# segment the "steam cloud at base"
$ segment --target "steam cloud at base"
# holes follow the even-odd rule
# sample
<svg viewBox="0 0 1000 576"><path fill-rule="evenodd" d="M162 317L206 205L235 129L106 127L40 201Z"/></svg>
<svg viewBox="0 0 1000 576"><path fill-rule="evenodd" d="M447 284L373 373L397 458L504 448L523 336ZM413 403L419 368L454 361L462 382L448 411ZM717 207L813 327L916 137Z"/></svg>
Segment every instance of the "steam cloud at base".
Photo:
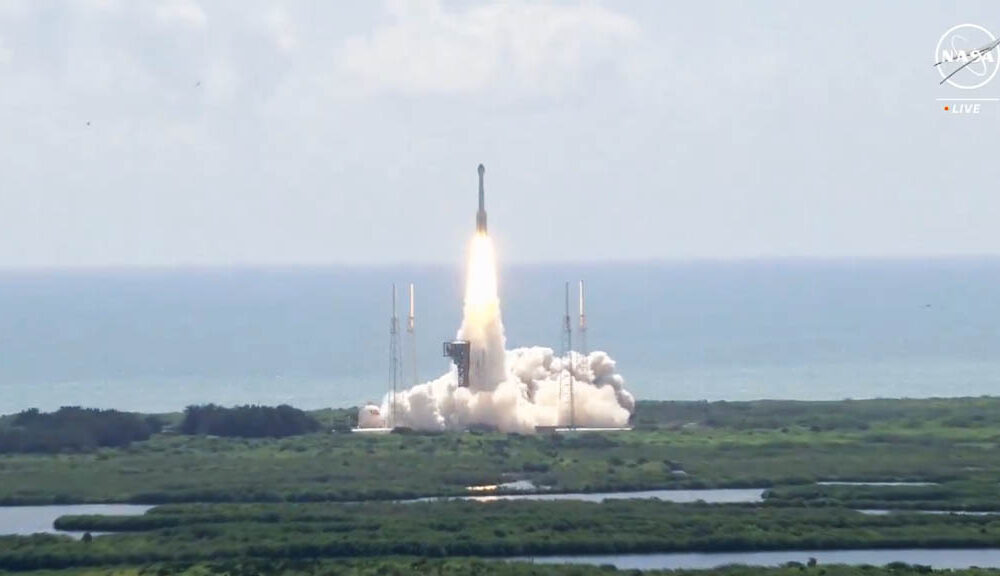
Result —
<svg viewBox="0 0 1000 576"><path fill-rule="evenodd" d="M532 347L506 351L502 356L506 365L505 378L489 390L459 387L457 371L453 366L449 372L437 379L398 393L396 404L396 425L426 430L464 429L473 424L493 426L504 432L532 433L536 426L569 426L568 402L560 402L560 386L567 386L568 361L556 356L550 348ZM605 352L592 352L587 357L573 352L574 420L577 427L626 427L634 405L634 398L624 387L624 379L615 372L615 362ZM382 413L389 414L389 395L383 400Z"/></svg>
<svg viewBox="0 0 1000 576"><path fill-rule="evenodd" d="M558 356L548 347L531 347L506 350L497 288L496 265L492 242L486 234L477 234L473 239L469 259L463 321L457 337L470 343L471 370L469 388L460 387L457 369L453 364L449 372L436 379L397 393L393 412L391 393L383 399L380 411L383 416L395 415L394 426L426 430L464 429L472 425L492 426L503 432L531 433L539 426L625 427L635 406L634 398L624 387L624 379L616 373L614 360L604 352L593 352L587 355L572 352L569 357ZM573 382L573 409L571 417L568 391L570 376Z"/></svg>

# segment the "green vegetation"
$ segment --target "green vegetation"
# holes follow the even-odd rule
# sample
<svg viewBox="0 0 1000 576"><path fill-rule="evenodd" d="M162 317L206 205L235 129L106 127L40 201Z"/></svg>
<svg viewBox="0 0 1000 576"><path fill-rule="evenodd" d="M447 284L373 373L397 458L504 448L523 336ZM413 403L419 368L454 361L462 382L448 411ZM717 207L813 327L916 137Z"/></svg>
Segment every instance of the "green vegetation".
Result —
<svg viewBox="0 0 1000 576"><path fill-rule="evenodd" d="M59 528L97 532L126 532L82 542L58 536L0 537L0 569L121 566L123 570L238 570L262 566L330 572L321 558L370 557L336 565L340 573L405 573L414 561L442 573L537 570L589 574L601 568L536 567L471 561L375 560L374 556L501 556L701 550L906 547L1000 547L1000 516L919 514L864 515L854 509L929 510L1000 510L1000 398L940 400L712 403L697 402L639 403L635 432L520 435L488 432L371 435L329 432L349 428L351 410L327 410L306 414L290 408L191 408L184 414L162 416L172 431L118 446L49 455L17 453L0 456L0 503L132 502L166 504L139 518L63 517ZM467 493L466 486L526 479L553 491L613 491L664 488L768 487L765 503L750 505L673 504L653 501L581 502L435 502L402 504L377 501ZM916 486L818 485L830 481L932 482ZM22 415L0 419L0 430L25 429Z"/></svg>
<svg viewBox="0 0 1000 576"><path fill-rule="evenodd" d="M400 555L428 557L463 556L535 556L540 555L803 549L994 547L1000 542L1000 518L989 516L958 516L907 514L872 516L844 509L773 508L742 506L687 505L636 500L599 503L506 501L486 503L454 501L402 504L382 503L346 504L226 504L170 506L133 518L70 517L59 520L59 527L77 530L132 530L125 534L99 537L88 543L59 537L23 539L9 545L0 538L0 567L11 569L56 568L68 566L194 561L228 558L294 559Z"/></svg>
<svg viewBox="0 0 1000 576"><path fill-rule="evenodd" d="M211 561L199 563L164 563L96 570L92 568L18 573L22 576L89 576L112 574L118 576L207 576L214 575L243 576L277 574L288 576L466 576L603 576L619 574L634 576L703 576L709 574L720 576L914 576L932 574L946 574L950 576L996 576L1000 571L979 569L950 571L936 571L924 566L896 563L886 567L829 565L804 566L798 562L775 568L736 566L729 566L706 571L685 570L671 571L619 571L607 566L567 566L495 561L459 558L451 559L404 558L337 560L272 560L260 559Z"/></svg>
<svg viewBox="0 0 1000 576"><path fill-rule="evenodd" d="M1000 500L1000 399L991 399L915 400L886 401L706 403L694 402L640 403L636 419L642 427L634 432L528 436L482 433L361 435L328 431L346 424L347 411L326 411L309 415L321 423L321 432L283 438L229 438L160 434L125 447L63 456L11 455L0 459L0 503L95 502L288 501L334 501L465 494L465 486L526 478L557 491L607 491L664 488L773 487L773 504L830 506L975 509ZM808 487L819 480L926 481L942 482L937 489L864 492L836 487Z"/></svg>
<svg viewBox="0 0 1000 576"><path fill-rule="evenodd" d="M981 480L974 482L951 482L939 485L917 486L869 486L819 485L814 484L777 487L769 491L767 501L768 506L830 506L864 510L869 509L953 511L991 511L1000 512L1000 483Z"/></svg>
<svg viewBox="0 0 1000 576"><path fill-rule="evenodd" d="M779 400L767 400L748 402L704 401L682 402L639 402L639 407L633 419L638 428L675 428L693 423L714 428L729 428L738 430L804 428L815 431L860 430L885 427L912 430L996 428L1000 423L1000 398L982 397L983 398L849 400L828 402L810 402Z"/></svg>
<svg viewBox="0 0 1000 576"><path fill-rule="evenodd" d="M101 447L122 447L134 442L146 440L161 430L162 424L157 418L110 410L85 409L77 407L65 407L53 413L41 413L34 408L0 420L0 453L33 453L88 452Z"/></svg>
<svg viewBox="0 0 1000 576"><path fill-rule="evenodd" d="M321 430L321 425L317 420L301 410L285 405L274 407L248 405L230 408L210 404L203 406L188 406L178 430L183 434L249 438L277 438L312 433Z"/></svg>

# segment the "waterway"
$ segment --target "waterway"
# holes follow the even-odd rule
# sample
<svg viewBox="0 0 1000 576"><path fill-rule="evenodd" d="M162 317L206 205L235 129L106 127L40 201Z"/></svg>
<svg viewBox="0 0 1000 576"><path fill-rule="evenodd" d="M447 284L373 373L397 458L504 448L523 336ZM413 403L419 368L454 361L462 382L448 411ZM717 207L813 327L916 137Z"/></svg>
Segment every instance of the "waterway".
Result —
<svg viewBox="0 0 1000 576"><path fill-rule="evenodd" d="M700 501L715 504L748 503L758 503L763 501L764 489L699 489L697 490L659 490L603 493L546 493L524 494L499 494L468 496L422 498L409 501L433 501L453 499L486 502L505 500L524 500L547 501L566 500L596 502L603 502L609 500L636 499L652 499L680 503L692 503Z"/></svg>
<svg viewBox="0 0 1000 576"><path fill-rule="evenodd" d="M881 566L895 562L930 566L936 569L963 569L973 567L1000 568L1000 549L899 549L895 550L835 550L705 553L684 553L592 556L565 556L522 558L513 559L543 564L567 564L612 565L621 570L708 569L726 565L739 564L758 566L777 566L792 562L807 563L813 557L820 564L870 565Z"/></svg>
<svg viewBox="0 0 1000 576"><path fill-rule="evenodd" d="M153 506L124 504L88 504L84 505L61 505L0 507L0 536L11 535L27 535L39 533L64 534L80 537L82 533L59 531L54 528L54 523L57 518L68 515L90 515L129 516L142 515Z"/></svg>

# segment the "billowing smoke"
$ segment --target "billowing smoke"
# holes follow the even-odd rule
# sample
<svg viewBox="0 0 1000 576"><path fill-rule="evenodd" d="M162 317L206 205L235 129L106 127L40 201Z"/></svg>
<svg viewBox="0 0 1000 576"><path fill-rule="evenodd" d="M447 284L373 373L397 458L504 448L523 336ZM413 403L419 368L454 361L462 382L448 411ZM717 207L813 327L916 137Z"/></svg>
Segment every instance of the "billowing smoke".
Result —
<svg viewBox="0 0 1000 576"><path fill-rule="evenodd" d="M394 412L390 406L391 394L383 398L381 415L395 414L395 425L425 430L463 429L473 425L493 426L504 432L533 433L536 426L618 427L626 426L634 406L634 398L624 387L624 380L615 370L615 362L605 352L593 352L585 356L574 352L568 357L555 355L551 348L535 347L506 350L497 286L496 265L492 242L487 235L477 234L471 245L462 324L457 337L470 342L470 386L460 388L456 366L441 377L396 394ZM569 402L570 379L572 379L572 411Z"/></svg>

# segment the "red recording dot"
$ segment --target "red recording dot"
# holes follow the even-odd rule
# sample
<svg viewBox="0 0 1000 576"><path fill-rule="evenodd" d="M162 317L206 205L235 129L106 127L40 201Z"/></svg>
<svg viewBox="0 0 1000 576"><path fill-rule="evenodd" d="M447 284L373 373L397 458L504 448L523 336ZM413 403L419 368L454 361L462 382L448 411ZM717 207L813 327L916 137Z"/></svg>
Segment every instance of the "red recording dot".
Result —
<svg viewBox="0 0 1000 576"><path fill-rule="evenodd" d="M948 106L944 106L944 111L949 111L950 107Z"/></svg>

